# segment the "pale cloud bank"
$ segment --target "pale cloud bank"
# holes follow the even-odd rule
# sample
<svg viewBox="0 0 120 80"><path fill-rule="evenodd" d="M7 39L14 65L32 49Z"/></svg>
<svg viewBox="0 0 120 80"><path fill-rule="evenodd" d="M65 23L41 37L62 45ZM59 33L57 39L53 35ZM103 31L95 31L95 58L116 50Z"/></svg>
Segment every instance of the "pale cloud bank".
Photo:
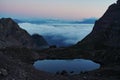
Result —
<svg viewBox="0 0 120 80"><path fill-rule="evenodd" d="M43 25L37 24L25 23L21 23L18 25L22 26L20 27L28 31L31 35L37 33L45 37L45 38L49 43L50 44L52 45L53 44L60 46L65 46L69 45L74 44L83 39L86 35L90 33L93 27L93 24L41 24Z"/></svg>

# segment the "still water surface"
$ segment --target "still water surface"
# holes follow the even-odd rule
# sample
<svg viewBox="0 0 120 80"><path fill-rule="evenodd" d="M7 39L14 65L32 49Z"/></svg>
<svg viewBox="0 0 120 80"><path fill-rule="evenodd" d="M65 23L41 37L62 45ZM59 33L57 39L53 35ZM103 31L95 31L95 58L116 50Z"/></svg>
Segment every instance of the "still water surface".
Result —
<svg viewBox="0 0 120 80"><path fill-rule="evenodd" d="M100 67L100 65L90 60L80 59L76 59L72 60L39 60L34 63L34 67L39 70L42 70L43 71L52 73L61 72L64 70L68 72L68 73L73 72L75 73L73 74L79 74L81 72L91 71L97 69L101 68Z"/></svg>

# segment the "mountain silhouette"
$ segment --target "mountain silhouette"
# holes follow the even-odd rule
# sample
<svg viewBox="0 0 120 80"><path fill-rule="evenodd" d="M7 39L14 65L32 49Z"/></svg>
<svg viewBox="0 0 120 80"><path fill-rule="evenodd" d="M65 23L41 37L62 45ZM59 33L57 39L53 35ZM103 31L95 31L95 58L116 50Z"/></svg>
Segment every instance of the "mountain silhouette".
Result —
<svg viewBox="0 0 120 80"><path fill-rule="evenodd" d="M48 44L42 36L36 36L38 37L34 39L35 35L32 36L28 34L28 32L20 28L17 23L10 18L4 18L0 19L0 48L7 47L16 46L21 47L25 47L33 49L41 49L46 47L47 48L48 48ZM39 41L39 45L38 43Z"/></svg>

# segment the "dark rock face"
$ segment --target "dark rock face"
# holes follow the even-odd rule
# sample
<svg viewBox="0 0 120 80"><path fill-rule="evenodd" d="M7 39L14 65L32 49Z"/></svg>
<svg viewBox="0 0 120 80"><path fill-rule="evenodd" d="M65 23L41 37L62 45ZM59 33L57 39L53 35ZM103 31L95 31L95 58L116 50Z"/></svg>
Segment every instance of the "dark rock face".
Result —
<svg viewBox="0 0 120 80"><path fill-rule="evenodd" d="M37 34L33 34L35 35L32 35L32 38L35 43L37 46L41 46L43 48L49 48L48 44L43 37Z"/></svg>
<svg viewBox="0 0 120 80"><path fill-rule="evenodd" d="M96 21L95 25L92 32L85 38L76 45L78 47L81 49L88 51L88 50L93 51L92 55L94 55L96 59L100 59L98 60L102 62L106 63L104 62L109 62L110 64L110 61L115 62L119 62L120 60L120 56L119 58L120 52L120 0L118 0L116 4L112 4L105 13L100 19Z"/></svg>
<svg viewBox="0 0 120 80"><path fill-rule="evenodd" d="M101 46L115 47L119 48L120 46L120 41L119 43L120 37L119 33L120 35L120 6L119 6L116 4L112 4L108 9L104 15L97 21L96 22L93 30L86 38L81 41L83 42L79 42L78 45L84 43L84 42L87 43L85 42L92 43L90 44L96 46L100 46L103 45Z"/></svg>
<svg viewBox="0 0 120 80"><path fill-rule="evenodd" d="M117 3L119 6L120 4L120 0L118 0Z"/></svg>
<svg viewBox="0 0 120 80"><path fill-rule="evenodd" d="M0 20L0 48L14 46L20 46L18 47L22 46L21 47L23 46L29 48L37 49L41 49L43 45L47 46L49 45L45 44L47 43L43 38L42 36L38 36L40 37L39 40L36 40L40 43L42 43L42 45L39 45L35 42L34 37L32 37L24 30L20 28L17 24L18 23L15 23L12 19L8 18L3 18L1 19ZM42 42L46 42L44 43Z"/></svg>

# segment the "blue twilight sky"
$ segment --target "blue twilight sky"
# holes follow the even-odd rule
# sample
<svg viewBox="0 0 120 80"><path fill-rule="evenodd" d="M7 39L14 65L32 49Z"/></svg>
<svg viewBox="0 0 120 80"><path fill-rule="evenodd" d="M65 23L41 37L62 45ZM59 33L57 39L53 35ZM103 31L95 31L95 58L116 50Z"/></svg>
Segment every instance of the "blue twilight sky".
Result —
<svg viewBox="0 0 120 80"><path fill-rule="evenodd" d="M98 18L102 16L110 4L114 3L118 0L0 0L0 17L4 17L21 18L47 18L64 19L73 19L77 20L79 19L95 17Z"/></svg>

